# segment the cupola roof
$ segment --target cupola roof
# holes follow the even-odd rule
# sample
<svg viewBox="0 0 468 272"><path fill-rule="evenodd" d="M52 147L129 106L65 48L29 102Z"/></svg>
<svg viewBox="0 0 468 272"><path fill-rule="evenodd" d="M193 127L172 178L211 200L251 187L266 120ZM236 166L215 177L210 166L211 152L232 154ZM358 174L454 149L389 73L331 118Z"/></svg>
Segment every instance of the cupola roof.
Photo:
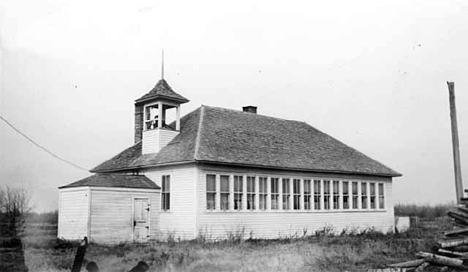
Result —
<svg viewBox="0 0 468 272"><path fill-rule="evenodd" d="M137 104L151 100L160 98L168 100L177 102L182 104L188 102L189 102L189 100L181 95L175 92L169 85L165 79L162 79L158 81L158 82L151 91L144 95L140 98L135 101L136 105Z"/></svg>

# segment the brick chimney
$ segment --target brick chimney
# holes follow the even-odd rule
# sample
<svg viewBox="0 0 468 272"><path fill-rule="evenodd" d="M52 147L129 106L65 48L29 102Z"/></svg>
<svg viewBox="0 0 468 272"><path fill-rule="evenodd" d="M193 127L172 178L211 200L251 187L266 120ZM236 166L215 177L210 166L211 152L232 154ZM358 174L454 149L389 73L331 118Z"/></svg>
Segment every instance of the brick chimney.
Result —
<svg viewBox="0 0 468 272"><path fill-rule="evenodd" d="M244 106L243 108L242 106L243 112L247 112L256 114L257 112L257 107L255 106Z"/></svg>
<svg viewBox="0 0 468 272"><path fill-rule="evenodd" d="M134 143L136 143L142 140L143 130L143 122L144 112L144 108L142 104L138 104L140 105L135 105L135 122L134 139Z"/></svg>

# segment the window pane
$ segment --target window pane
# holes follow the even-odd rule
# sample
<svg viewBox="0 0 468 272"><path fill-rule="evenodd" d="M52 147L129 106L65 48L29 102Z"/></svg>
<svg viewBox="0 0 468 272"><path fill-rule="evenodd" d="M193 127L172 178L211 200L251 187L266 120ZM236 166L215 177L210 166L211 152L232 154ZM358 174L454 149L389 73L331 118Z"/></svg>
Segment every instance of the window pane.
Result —
<svg viewBox="0 0 468 272"><path fill-rule="evenodd" d="M265 177L260 177L259 180L259 192L262 193L267 193L267 178Z"/></svg>
<svg viewBox="0 0 468 272"><path fill-rule="evenodd" d="M290 195L290 180L288 179L282 179L282 183L283 195L282 200L283 206L282 204L283 210L289 210L290 208L290 201L289 203Z"/></svg>
<svg viewBox="0 0 468 272"><path fill-rule="evenodd" d="M345 181L343 183L343 209L349 209L349 183Z"/></svg>
<svg viewBox="0 0 468 272"><path fill-rule="evenodd" d="M220 178L220 192L221 190L220 199L220 206L221 210L229 210L229 202L230 188L229 184L230 184L229 180L229 176L225 175L221 175Z"/></svg>
<svg viewBox="0 0 468 272"><path fill-rule="evenodd" d="M352 187L353 201L353 205L352 203L353 207L351 208L355 209L358 209L358 183L356 182L352 182Z"/></svg>
<svg viewBox="0 0 468 272"><path fill-rule="evenodd" d="M339 209L339 199L340 201L339 194L340 194L339 189L339 181L335 181L337 180L333 181L333 209Z"/></svg>
<svg viewBox="0 0 468 272"><path fill-rule="evenodd" d="M330 181L328 180L324 180L324 189L324 208L325 210L329 210L330 208Z"/></svg>
<svg viewBox="0 0 468 272"><path fill-rule="evenodd" d="M241 210L242 208L243 187L243 176L234 176L234 209L237 210Z"/></svg>
<svg viewBox="0 0 468 272"><path fill-rule="evenodd" d="M363 182L362 184L361 182L361 208L363 209L367 209L367 183Z"/></svg>
<svg viewBox="0 0 468 272"><path fill-rule="evenodd" d="M299 179L293 179L293 195L294 193L293 200L293 209L295 210L299 210L300 208L300 202L301 198L300 185L301 180Z"/></svg>
<svg viewBox="0 0 468 272"><path fill-rule="evenodd" d="M370 208L372 209L376 209L376 192L375 183L370 183Z"/></svg>
<svg viewBox="0 0 468 272"><path fill-rule="evenodd" d="M264 210L266 209L267 195L267 178L265 177L259 177L259 208L260 210Z"/></svg>
<svg viewBox="0 0 468 272"><path fill-rule="evenodd" d="M161 209L165 211L170 209L170 176L168 175L163 175L161 185L162 183L161 198Z"/></svg>
<svg viewBox="0 0 468 272"><path fill-rule="evenodd" d="M311 192L311 181L309 180L304 180L304 194L309 194L310 196Z"/></svg>
<svg viewBox="0 0 468 272"><path fill-rule="evenodd" d="M271 178L270 191L271 189L271 209L273 210L277 210L278 208L278 195L279 197L278 185L279 179L277 178Z"/></svg>
<svg viewBox="0 0 468 272"><path fill-rule="evenodd" d="M208 174L206 177L206 182L207 202L207 209L210 210L214 210L216 206L216 200L215 202L216 196L216 175Z"/></svg>
<svg viewBox="0 0 468 272"><path fill-rule="evenodd" d="M216 190L216 176L214 175L207 175L207 189L206 187L207 192L215 192Z"/></svg>
<svg viewBox="0 0 468 272"><path fill-rule="evenodd" d="M314 180L314 209L317 210L321 210L321 181L319 180Z"/></svg>
<svg viewBox="0 0 468 272"><path fill-rule="evenodd" d="M243 192L243 176L234 176L234 191L237 192Z"/></svg>
<svg viewBox="0 0 468 272"><path fill-rule="evenodd" d="M379 191L379 207L380 209L384 209L385 207L384 190L384 184L380 183L379 185L378 183Z"/></svg>
<svg viewBox="0 0 468 272"><path fill-rule="evenodd" d="M165 191L169 192L170 190L170 176L168 175L165 176L165 181L166 185L165 187Z"/></svg>
<svg viewBox="0 0 468 272"><path fill-rule="evenodd" d="M300 181L302 180L298 179L294 179L293 182L293 193L296 194L300 194Z"/></svg>
<svg viewBox="0 0 468 272"><path fill-rule="evenodd" d="M220 178L220 184L221 192L229 192L229 176L223 175L221 175Z"/></svg>
<svg viewBox="0 0 468 272"><path fill-rule="evenodd" d="M252 193L256 192L255 191L255 177L247 177L247 192Z"/></svg>
<svg viewBox="0 0 468 272"><path fill-rule="evenodd" d="M290 180L288 179L284 179L283 177L282 182L282 190L283 194L288 193L290 193L290 184L289 186L290 182L289 184Z"/></svg>
<svg viewBox="0 0 468 272"><path fill-rule="evenodd" d="M255 203L255 177L247 177L247 209L250 210L254 210L256 206Z"/></svg>
<svg viewBox="0 0 468 272"><path fill-rule="evenodd" d="M215 194L213 193L207 193L207 209L210 210L214 210L215 208Z"/></svg>
<svg viewBox="0 0 468 272"><path fill-rule="evenodd" d="M221 204L220 202L221 206L221 210L229 210L229 193L221 193L221 200L220 198Z"/></svg>

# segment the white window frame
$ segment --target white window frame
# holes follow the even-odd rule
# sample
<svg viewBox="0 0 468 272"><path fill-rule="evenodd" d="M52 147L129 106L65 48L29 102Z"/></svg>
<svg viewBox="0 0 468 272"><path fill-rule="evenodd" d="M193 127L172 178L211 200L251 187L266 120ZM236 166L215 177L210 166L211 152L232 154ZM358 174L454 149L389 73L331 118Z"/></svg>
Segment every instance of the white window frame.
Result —
<svg viewBox="0 0 468 272"><path fill-rule="evenodd" d="M217 184L216 179L217 181L217 175L212 173L206 173L205 176L205 192L206 190L205 197L205 209L208 211L212 211L216 210L216 206L217 206L216 202L217 190L218 192ZM208 176L214 176L214 182L215 190L213 191L208 191ZM209 208L208 201L208 194L214 194L214 203L213 208Z"/></svg>
<svg viewBox="0 0 468 272"><path fill-rule="evenodd" d="M169 174L162 174L161 177L161 211L162 211L166 212L171 210L172 203L171 192L172 186L171 175ZM169 177L169 191L167 192L163 189L165 189L165 184L164 182L166 177ZM165 207L166 201L164 201L167 194L169 197L169 201L167 204L170 206L167 208Z"/></svg>
<svg viewBox="0 0 468 272"><path fill-rule="evenodd" d="M387 209L386 208L386 204L385 183L379 182L377 188L378 186L378 209L383 210ZM381 197L383 200L383 204L381 208L380 201ZM382 191L382 194L379 193Z"/></svg>
<svg viewBox="0 0 468 272"><path fill-rule="evenodd" d="M219 191L220 200L219 202L221 211L228 211L230 210L232 205L231 204L231 179L229 174L219 174L219 178L220 182ZM222 177L227 177L228 187L227 186L227 191L223 191L222 188L222 181L223 181ZM223 195L226 195L226 193L228 198L227 201L227 209L223 207Z"/></svg>
<svg viewBox="0 0 468 272"><path fill-rule="evenodd" d="M246 187L247 192L246 199L246 210L251 211L257 210L256 195L256 189L257 191L256 182L256 176L252 175L247 175L246 180ZM251 184L252 185L249 189L249 180ZM253 188L253 192L248 190L252 188ZM249 208L249 201L251 205Z"/></svg>
<svg viewBox="0 0 468 272"><path fill-rule="evenodd" d="M245 175L239 174L234 174L233 177L233 183L234 187L233 191L234 201L233 206L233 210L238 211L246 210L244 208L245 191L246 187L244 184L245 180ZM240 194L240 206L239 203L236 209L236 206L236 195L239 196ZM242 186L236 188L236 181L239 182L239 178L240 180L240 185ZM240 189L240 190L241 191L237 190L236 189ZM239 184L239 183L237 183L237 185Z"/></svg>
<svg viewBox="0 0 468 272"><path fill-rule="evenodd" d="M268 182L269 180L267 176L258 176L258 185L259 183L258 189L259 193L258 202L258 210L263 211L267 210L268 208L268 204L267 206L268 200ZM261 199L263 199L263 209L260 204L262 202ZM265 189L262 191L259 189L261 188ZM261 183L262 185L262 186L260 185Z"/></svg>

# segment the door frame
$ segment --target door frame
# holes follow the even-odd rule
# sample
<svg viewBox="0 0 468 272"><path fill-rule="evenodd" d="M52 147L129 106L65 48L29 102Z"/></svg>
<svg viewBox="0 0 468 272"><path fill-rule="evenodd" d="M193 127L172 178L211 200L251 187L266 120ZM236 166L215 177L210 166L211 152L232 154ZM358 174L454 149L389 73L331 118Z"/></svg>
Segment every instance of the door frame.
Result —
<svg viewBox="0 0 468 272"><path fill-rule="evenodd" d="M152 210L151 206L150 197L148 196L132 196L132 203L131 220L132 226L131 230L132 236L132 242L135 243L135 234L134 230L135 226L134 227L135 217L135 200L138 199L147 199L147 203L149 208L147 218L148 232L147 236L148 235L147 240L150 240L151 236L151 210Z"/></svg>

